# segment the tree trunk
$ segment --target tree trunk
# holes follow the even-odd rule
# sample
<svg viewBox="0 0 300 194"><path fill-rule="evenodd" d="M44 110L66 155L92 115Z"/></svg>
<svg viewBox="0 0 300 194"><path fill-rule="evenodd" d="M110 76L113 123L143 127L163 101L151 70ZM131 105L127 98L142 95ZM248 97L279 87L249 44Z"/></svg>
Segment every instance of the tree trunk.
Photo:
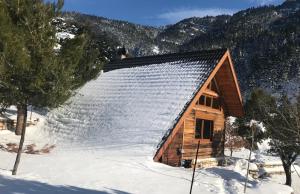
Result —
<svg viewBox="0 0 300 194"><path fill-rule="evenodd" d="M232 157L233 153L233 148L231 146L230 151L230 157Z"/></svg>
<svg viewBox="0 0 300 194"><path fill-rule="evenodd" d="M291 169L291 165L290 165L283 163L283 165L286 177L286 183L285 184L289 186L293 185L292 184Z"/></svg>
<svg viewBox="0 0 300 194"><path fill-rule="evenodd" d="M22 105L24 106L20 106L20 111L18 107L18 111L22 112L23 117L22 122L23 120L22 127L22 131L20 140L19 147L15 163L12 171L12 175L16 175L17 173L18 168L20 161L21 156L23 148L23 144L24 144L26 128L27 114L27 105Z"/></svg>
<svg viewBox="0 0 300 194"><path fill-rule="evenodd" d="M18 105L17 108L17 120L15 134L17 135L21 135L22 133L22 131L24 127L23 125L25 124L26 126L26 122L27 118L26 118L25 119L25 114L26 112L26 117L27 117L27 106L26 109L25 107L26 111L24 111L24 106L20 105Z"/></svg>

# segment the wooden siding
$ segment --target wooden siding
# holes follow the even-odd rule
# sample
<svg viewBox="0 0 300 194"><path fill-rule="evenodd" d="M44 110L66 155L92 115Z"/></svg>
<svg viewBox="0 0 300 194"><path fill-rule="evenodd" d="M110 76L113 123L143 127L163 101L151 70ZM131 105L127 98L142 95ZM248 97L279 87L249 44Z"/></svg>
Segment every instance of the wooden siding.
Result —
<svg viewBox="0 0 300 194"><path fill-rule="evenodd" d="M219 157L223 156L223 152L224 138L223 138L225 118L223 109L219 110L214 109L209 107L198 105L194 105L193 109L190 113L185 120L184 130L183 147L182 159L185 160L194 159L196 155L196 151L198 142L200 140L200 147L198 157L199 159L204 158L215 157ZM214 122L213 135L212 141L210 140L198 139L195 138L195 124L197 118L200 119L212 120Z"/></svg>
<svg viewBox="0 0 300 194"><path fill-rule="evenodd" d="M198 155L198 158L201 159L213 157L222 157L224 154L224 134L225 120L224 109L221 104L221 109L216 109L207 106L195 104L192 105L192 109L186 117L178 132L176 134L172 142L168 146L166 150L162 155L161 162L173 166L181 166L181 160L191 160L195 159L198 142L200 140L200 147ZM210 120L214 123L212 140L207 139L196 139L195 137L196 119L201 119Z"/></svg>
<svg viewBox="0 0 300 194"><path fill-rule="evenodd" d="M182 125L184 125L183 140L182 159L194 159L196 154L195 154L198 141L195 137L195 122L196 116L202 117L202 119L209 118L213 119L215 123L214 128L213 142L203 142L201 143L199 156L203 158L224 156L224 125L226 116L242 116L243 114L242 100L240 90L231 58L228 50L221 59L207 80L202 86L202 87L193 98L167 139L154 156L154 160L164 162L163 156L169 146L177 136L178 131L182 129ZM222 111L213 110L207 107L205 110L201 110L203 107L195 105L202 94L207 93L207 87L214 78L215 78L220 92L217 94L221 96Z"/></svg>
<svg viewBox="0 0 300 194"><path fill-rule="evenodd" d="M173 166L180 166L181 164L181 153L183 140L183 136L184 126L182 125L179 130L177 134L175 136L172 142L168 146L166 150L162 156L162 162L168 165Z"/></svg>
<svg viewBox="0 0 300 194"><path fill-rule="evenodd" d="M229 52L228 50L220 60L216 67L211 74L207 80L203 85L202 87L194 97L185 111L170 134L167 139L157 152L154 157L154 161L158 161L157 162L161 160L163 154L167 148L168 146L173 140L177 133L179 129L182 125L184 123L185 119L193 108L194 104L195 105L199 98L206 89L209 84L214 77L217 72L221 66L222 66L226 59L227 60L228 60Z"/></svg>
<svg viewBox="0 0 300 194"><path fill-rule="evenodd" d="M241 116L243 115L242 102L240 94L239 87L236 86L236 79L233 73L232 72L233 70L229 59L225 61L225 62L219 70L216 75L215 78L219 88L222 93L221 95L223 100L227 107L228 114L235 116Z"/></svg>

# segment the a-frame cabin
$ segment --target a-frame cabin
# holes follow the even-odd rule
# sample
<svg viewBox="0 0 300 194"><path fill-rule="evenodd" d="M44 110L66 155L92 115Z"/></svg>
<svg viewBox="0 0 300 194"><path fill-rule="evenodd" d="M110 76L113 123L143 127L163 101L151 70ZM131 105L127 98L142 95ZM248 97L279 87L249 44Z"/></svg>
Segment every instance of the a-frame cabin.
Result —
<svg viewBox="0 0 300 194"><path fill-rule="evenodd" d="M225 118L228 116L234 116L238 117L243 115L242 98L237 78L229 51L226 51L208 77L202 86L195 95L168 136L155 154L154 160L160 162L173 166L180 166L184 160L191 160L195 159L198 142L200 141L200 147L198 155L199 158L219 158L224 156L224 138Z"/></svg>
<svg viewBox="0 0 300 194"><path fill-rule="evenodd" d="M225 118L228 116L234 116L238 117L243 115L242 98L237 78L229 51L224 49L218 50L214 50L183 53L134 58L123 59L117 62L111 63L104 68L105 72L119 69L141 67L145 66L152 68L158 65L167 63L174 66L175 69L169 66L153 74L154 78L149 77L150 81L148 87L152 87L150 83L157 84L161 84L173 86L176 84L182 85L178 88L184 89L183 85L193 92L183 107L179 107L176 119L168 121L170 125L158 146L153 160L173 166L178 166L182 165L184 161L190 161L194 159L196 154L197 145L200 140L199 158L218 158L224 156L224 136ZM170 82L166 83L162 80L167 80L163 71L167 72L172 71L176 72L182 81L177 83ZM188 77L197 77L196 82L193 87L188 86L192 80ZM159 122L152 121L152 124L159 125ZM158 115L150 115L156 119ZM185 74L180 76L180 71ZM160 94L164 91L156 91ZM170 76L175 75L172 72ZM176 102L169 102L174 104ZM146 128L140 130L147 130Z"/></svg>

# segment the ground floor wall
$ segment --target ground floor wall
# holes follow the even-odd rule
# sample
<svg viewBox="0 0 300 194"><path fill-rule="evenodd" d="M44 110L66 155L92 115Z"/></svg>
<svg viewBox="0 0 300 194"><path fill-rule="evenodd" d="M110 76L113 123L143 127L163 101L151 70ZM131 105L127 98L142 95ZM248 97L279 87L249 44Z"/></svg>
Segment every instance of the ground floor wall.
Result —
<svg viewBox="0 0 300 194"><path fill-rule="evenodd" d="M200 142L200 146L198 155L198 159L199 158L222 157L224 153L224 132L225 120L223 111L218 111L199 106L194 108L186 119L185 118L184 126L182 159L185 160L194 159L196 155L197 147L199 140ZM211 140L203 139L199 139L195 138L196 119L204 119L213 121L213 134Z"/></svg>
<svg viewBox="0 0 300 194"><path fill-rule="evenodd" d="M169 145L163 155L162 154L161 162L172 166L181 166L184 160L185 161L191 160L195 159L198 143L200 140L200 146L198 154L198 159L213 158L218 158L224 156L224 135L225 119L224 114L222 110L207 110L207 108L197 106L191 112L188 117L185 118L184 122L175 136L173 140ZM200 119L204 119L213 121L213 134L211 139L199 139L195 138L196 118Z"/></svg>
<svg viewBox="0 0 300 194"><path fill-rule="evenodd" d="M183 141L183 137L184 125L182 125L179 130L176 134L175 137L162 156L162 162L168 165L173 166L180 166L181 164L181 158L182 160L181 153L182 145Z"/></svg>

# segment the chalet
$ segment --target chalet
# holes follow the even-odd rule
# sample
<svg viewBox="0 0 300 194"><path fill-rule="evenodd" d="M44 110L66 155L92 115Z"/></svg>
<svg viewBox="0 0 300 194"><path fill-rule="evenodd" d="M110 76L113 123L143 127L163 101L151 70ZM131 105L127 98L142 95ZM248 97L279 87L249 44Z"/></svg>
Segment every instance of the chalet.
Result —
<svg viewBox="0 0 300 194"><path fill-rule="evenodd" d="M121 104L117 105L119 113L117 117L118 128L123 128L128 131L139 130L140 137L131 137L134 138L142 138L153 134L161 134L161 141L157 144L157 149L154 155L154 161L161 162L173 166L180 166L184 162L194 160L196 153L196 148L200 140L199 158L221 158L224 154L224 124L226 116L234 116L238 117L243 115L242 98L237 78L229 51L224 49L218 50L212 50L151 56L134 58L127 58L107 64L104 68L104 74L99 77L104 76L112 72L119 71L118 75L110 75L110 87L109 92L105 94L107 99L111 95L116 95L119 91L122 95L115 97L114 101L123 101ZM112 114L110 118L116 118ZM116 124L111 123L111 127ZM113 76L114 81L111 81ZM112 93L111 88L114 88Z"/></svg>

